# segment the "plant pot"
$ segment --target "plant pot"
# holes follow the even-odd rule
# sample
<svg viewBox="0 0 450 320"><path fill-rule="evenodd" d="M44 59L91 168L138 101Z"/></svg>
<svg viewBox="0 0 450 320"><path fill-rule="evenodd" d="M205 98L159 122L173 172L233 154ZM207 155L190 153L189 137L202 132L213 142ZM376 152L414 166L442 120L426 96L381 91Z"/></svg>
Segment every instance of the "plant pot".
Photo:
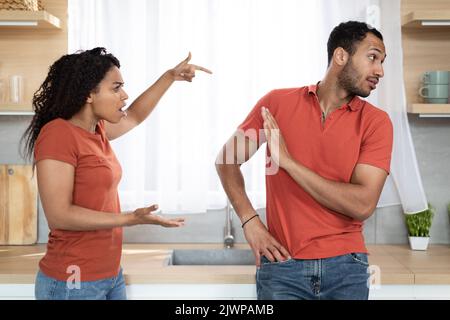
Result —
<svg viewBox="0 0 450 320"><path fill-rule="evenodd" d="M411 237L410 235L409 240L410 246L412 250L426 250L429 242L429 237Z"/></svg>

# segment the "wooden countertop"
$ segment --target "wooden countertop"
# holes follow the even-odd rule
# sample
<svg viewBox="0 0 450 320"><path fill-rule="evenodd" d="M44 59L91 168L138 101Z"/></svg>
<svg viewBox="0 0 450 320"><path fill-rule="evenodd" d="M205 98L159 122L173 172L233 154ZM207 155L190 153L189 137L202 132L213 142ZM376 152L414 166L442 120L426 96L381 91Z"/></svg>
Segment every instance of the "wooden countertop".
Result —
<svg viewBox="0 0 450 320"><path fill-rule="evenodd" d="M124 244L123 248L122 263L126 284L176 284L215 284L255 284L255 266L166 266L166 262L173 249L219 249L223 248L221 244L157 244ZM370 265L379 266L381 273L381 284L411 284L450 285L450 245L430 245L427 251L411 251L408 245L368 245ZM0 284L30 284L34 283L39 261L45 253L46 244L29 246L0 246ZM236 244L235 248L243 249L249 246L245 244Z"/></svg>

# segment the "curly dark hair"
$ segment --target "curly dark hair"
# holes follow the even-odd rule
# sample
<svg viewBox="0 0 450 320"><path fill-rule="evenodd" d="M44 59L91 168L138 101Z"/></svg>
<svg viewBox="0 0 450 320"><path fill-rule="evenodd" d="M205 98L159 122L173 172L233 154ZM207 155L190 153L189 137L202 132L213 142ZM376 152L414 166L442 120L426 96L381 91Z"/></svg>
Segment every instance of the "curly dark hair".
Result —
<svg viewBox="0 0 450 320"><path fill-rule="evenodd" d="M355 53L356 49L356 45L360 42L366 37L367 33L372 33L381 40L383 40L382 34L378 30L363 22L355 21L347 21L349 22L344 22L335 27L330 34L327 44L328 60L328 65L330 64L333 54L336 48L341 47L351 56Z"/></svg>
<svg viewBox="0 0 450 320"><path fill-rule="evenodd" d="M120 63L118 59L108 52L102 47L97 47L90 50L83 51L79 51L73 54L67 54L58 59L49 69L48 75L40 87L35 93L33 97L32 103L35 114L32 119L30 124L22 136L21 143L26 142L23 146L23 155L25 159L32 159L35 142L43 126L49 122L57 118L69 119L74 115L79 112L84 105L91 92L97 92L99 84L111 68L115 66L120 68Z"/></svg>

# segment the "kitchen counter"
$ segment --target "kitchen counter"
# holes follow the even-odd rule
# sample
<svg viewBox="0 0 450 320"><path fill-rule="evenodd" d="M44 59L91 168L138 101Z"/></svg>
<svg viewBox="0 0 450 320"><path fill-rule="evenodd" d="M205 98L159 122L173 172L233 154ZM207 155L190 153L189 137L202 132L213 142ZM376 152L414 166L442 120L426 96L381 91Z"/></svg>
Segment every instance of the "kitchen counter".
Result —
<svg viewBox="0 0 450 320"><path fill-rule="evenodd" d="M166 265L172 249L223 249L222 244L123 244L122 266L127 285L154 284L255 284L255 266L178 266ZM408 245L368 245L370 266L379 266L381 284L394 285L450 285L450 245L430 245L427 251L411 251ZM46 244L28 246L0 246L0 284L34 284L35 276L38 269L38 263L46 251ZM243 249L249 248L247 244L236 244L234 248Z"/></svg>

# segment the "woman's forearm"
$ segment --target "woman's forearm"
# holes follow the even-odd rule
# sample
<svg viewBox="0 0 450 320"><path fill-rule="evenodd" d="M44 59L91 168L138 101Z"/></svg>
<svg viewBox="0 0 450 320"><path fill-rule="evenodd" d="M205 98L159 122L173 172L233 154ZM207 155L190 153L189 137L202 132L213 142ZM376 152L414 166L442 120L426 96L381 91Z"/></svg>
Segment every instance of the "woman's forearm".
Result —
<svg viewBox="0 0 450 320"><path fill-rule="evenodd" d="M97 211L85 208L76 205L72 205L67 209L65 214L56 215L52 215L53 219L48 221L51 229L56 229L74 231L87 231L105 229L111 229L117 227L130 226L135 224L135 218L132 212L126 212L121 214Z"/></svg>
<svg viewBox="0 0 450 320"><path fill-rule="evenodd" d="M127 110L127 114L135 119L139 124L146 119L156 106L159 101L175 80L170 70L164 73L158 80L140 95L130 106Z"/></svg>

